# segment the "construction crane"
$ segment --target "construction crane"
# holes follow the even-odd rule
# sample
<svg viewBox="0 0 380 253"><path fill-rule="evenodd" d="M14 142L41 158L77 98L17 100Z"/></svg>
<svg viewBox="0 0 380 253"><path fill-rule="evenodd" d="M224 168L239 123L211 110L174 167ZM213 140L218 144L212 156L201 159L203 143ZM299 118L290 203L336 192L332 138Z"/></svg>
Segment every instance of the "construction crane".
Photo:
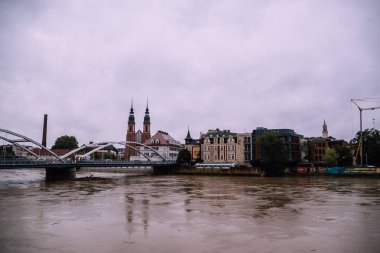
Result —
<svg viewBox="0 0 380 253"><path fill-rule="evenodd" d="M351 99L351 102L357 106L359 110L360 114L360 139L359 143L360 151L360 166L364 165L363 164L363 155L362 130L362 111L371 110L380 109L380 106L368 107L363 107L359 106L358 102L362 102L364 101L376 99L380 99L380 98L365 98L363 99ZM356 153L356 155L355 158L357 155Z"/></svg>

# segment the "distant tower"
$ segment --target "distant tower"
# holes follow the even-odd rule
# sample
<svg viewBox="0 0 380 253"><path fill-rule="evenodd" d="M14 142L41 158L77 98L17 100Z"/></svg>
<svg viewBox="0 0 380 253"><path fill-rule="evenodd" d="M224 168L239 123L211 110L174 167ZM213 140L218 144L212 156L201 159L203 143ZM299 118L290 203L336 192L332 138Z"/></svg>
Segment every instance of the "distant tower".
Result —
<svg viewBox="0 0 380 253"><path fill-rule="evenodd" d="M192 140L193 140L190 134L189 128L188 126L188 131L187 135L185 139L185 144L191 144Z"/></svg>
<svg viewBox="0 0 380 253"><path fill-rule="evenodd" d="M129 116L127 133L126 136L126 141L132 142L136 142L135 124L135 120L133 106L133 99L132 102ZM133 148L126 146L125 150L125 154L124 158L125 160L129 160L131 156L135 156L137 153ZM130 146L134 147L137 145L133 144L129 144Z"/></svg>
<svg viewBox="0 0 380 253"><path fill-rule="evenodd" d="M325 139L326 137L327 139L328 135L327 125L324 119L323 128L322 135Z"/></svg>
<svg viewBox="0 0 380 253"><path fill-rule="evenodd" d="M47 131L47 123L48 115L46 114L44 114L43 132L42 140L42 144L45 148L46 147Z"/></svg>
<svg viewBox="0 0 380 253"><path fill-rule="evenodd" d="M143 127L143 131L141 141L141 143L143 143L151 138L150 127L150 118L149 113L148 102L147 100L147 104L144 118Z"/></svg>

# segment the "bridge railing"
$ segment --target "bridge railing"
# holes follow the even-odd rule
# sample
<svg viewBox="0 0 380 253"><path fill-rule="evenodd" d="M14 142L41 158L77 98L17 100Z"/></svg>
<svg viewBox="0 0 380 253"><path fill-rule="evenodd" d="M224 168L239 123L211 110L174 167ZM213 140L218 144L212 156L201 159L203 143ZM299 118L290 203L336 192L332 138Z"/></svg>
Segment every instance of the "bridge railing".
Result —
<svg viewBox="0 0 380 253"><path fill-rule="evenodd" d="M143 164L153 164L151 165L160 164L173 164L176 162L170 161L135 161L117 160L110 160L106 159L104 160L98 159L95 159L91 160L84 160L78 161L75 163L80 164L87 163L106 164L136 164L134 165Z"/></svg>
<svg viewBox="0 0 380 253"><path fill-rule="evenodd" d="M1 158L0 161L0 165L4 164L5 165L14 164L18 165L16 164L62 164L60 161L56 160L42 160L44 159L38 160L38 159L36 160L24 158Z"/></svg>
<svg viewBox="0 0 380 253"><path fill-rule="evenodd" d="M136 161L114 160L108 160L110 159L101 160L96 159L94 160L83 160L75 162L74 160L67 160L68 165L69 164L91 164L89 163L98 164L129 164L133 165L146 164L156 165L165 164L173 164L176 162L166 161ZM38 159L36 160L24 158L1 158L0 161L0 165L19 165L24 164L29 165L34 165L55 164L62 164L60 161L56 160L50 160Z"/></svg>

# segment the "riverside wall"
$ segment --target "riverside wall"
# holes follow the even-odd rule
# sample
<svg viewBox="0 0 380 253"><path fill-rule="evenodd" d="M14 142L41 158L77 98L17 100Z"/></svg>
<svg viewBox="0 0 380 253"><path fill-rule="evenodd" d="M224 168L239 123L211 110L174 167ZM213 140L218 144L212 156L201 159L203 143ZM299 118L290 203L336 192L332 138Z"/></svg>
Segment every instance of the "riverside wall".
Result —
<svg viewBox="0 0 380 253"><path fill-rule="evenodd" d="M259 168L237 167L227 169L215 168L201 168L191 167L188 167L184 168L177 168L175 171L176 174L189 175L212 175L233 176L259 176L261 175L261 171Z"/></svg>

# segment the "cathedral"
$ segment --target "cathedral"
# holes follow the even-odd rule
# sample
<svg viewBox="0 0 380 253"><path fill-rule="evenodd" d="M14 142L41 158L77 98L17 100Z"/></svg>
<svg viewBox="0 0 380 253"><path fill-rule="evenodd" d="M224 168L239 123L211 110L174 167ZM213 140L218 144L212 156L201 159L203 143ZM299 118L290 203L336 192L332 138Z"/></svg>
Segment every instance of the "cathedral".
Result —
<svg viewBox="0 0 380 253"><path fill-rule="evenodd" d="M148 103L147 103L143 124L143 131L138 130L136 133L135 128L135 119L134 115L133 102L132 103L128 121L128 125L126 137L126 141L128 142L143 143L151 138L150 127L150 119L149 112ZM140 149L137 145L133 143L129 145L133 147L133 148L127 146L125 149L124 159L129 160L131 156L136 156L138 152L134 149Z"/></svg>

